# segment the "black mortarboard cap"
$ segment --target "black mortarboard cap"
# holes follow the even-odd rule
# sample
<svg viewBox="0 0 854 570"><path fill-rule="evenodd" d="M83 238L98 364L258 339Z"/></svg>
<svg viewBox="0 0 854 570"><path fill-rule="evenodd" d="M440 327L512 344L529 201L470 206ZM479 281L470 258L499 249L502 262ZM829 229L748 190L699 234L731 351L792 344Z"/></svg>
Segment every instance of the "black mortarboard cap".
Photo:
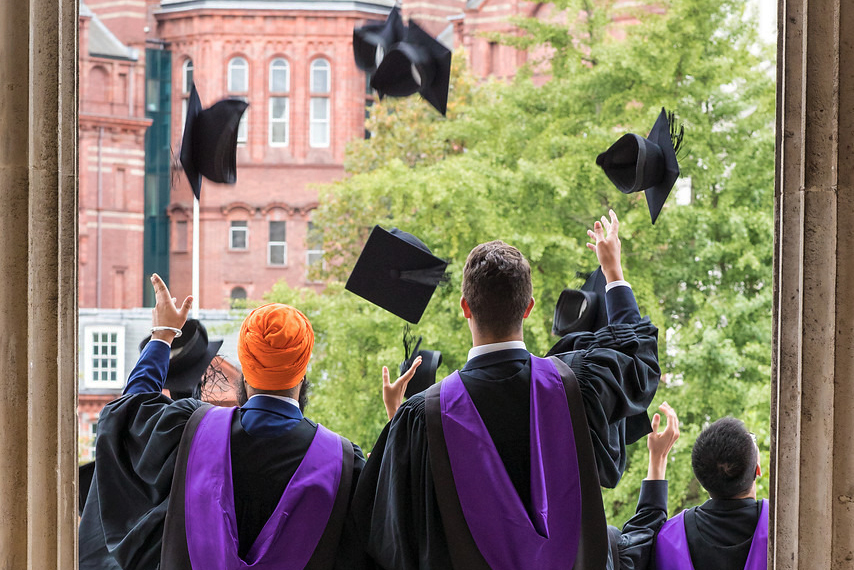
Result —
<svg viewBox="0 0 854 570"><path fill-rule="evenodd" d="M355 60L357 67L370 73L375 71L384 57L391 47L404 39L406 28L400 15L399 8L393 7L385 22L372 21L363 26L354 28L353 35L353 45Z"/></svg>
<svg viewBox="0 0 854 570"><path fill-rule="evenodd" d="M404 374L411 366L416 357L420 355L422 358L422 362L409 382L406 388L404 396L408 398L427 389L436 382L436 373L438 368L442 361L442 354L438 351L419 349L423 338L419 337L417 342L410 355L405 339L406 359L399 365L399 374Z"/></svg>
<svg viewBox="0 0 854 570"><path fill-rule="evenodd" d="M565 288L560 295L555 308L552 333L559 336L581 331L594 332L606 326L608 322L605 292L606 279L600 267L590 275L579 290Z"/></svg>
<svg viewBox="0 0 854 570"><path fill-rule="evenodd" d="M429 248L413 235L395 228L388 231L375 225L348 279L345 288L367 300L414 324L419 321L437 285L444 280L444 273L448 263L432 254Z"/></svg>
<svg viewBox="0 0 854 570"><path fill-rule="evenodd" d="M442 114L446 112L451 66L451 51L427 33L415 23L410 21L404 40L395 45L388 51L371 79L371 85L380 96L405 97L417 92Z"/></svg>
<svg viewBox="0 0 854 570"><path fill-rule="evenodd" d="M182 335L173 340L170 353L168 373L163 387L169 389L173 399L190 397L196 386L200 383L213 359L217 354L224 341L217 341L209 342L206 329L202 323L195 319L188 319L182 328ZM144 339L140 345L140 351L150 340L150 336Z"/></svg>
<svg viewBox="0 0 854 570"><path fill-rule="evenodd" d="M199 199L202 180L202 176L216 183L232 184L236 183L236 153L238 129L241 117L248 106L248 102L238 99L224 99L203 110L194 84L190 93L180 153L180 159L195 196Z"/></svg>
<svg viewBox="0 0 854 570"><path fill-rule="evenodd" d="M598 155L596 162L620 191L627 194L644 190L653 225L654 224L680 173L677 156L683 133L682 128L677 134L672 114L669 116L663 107L661 112L647 138L631 133L625 135L618 140L606 151Z"/></svg>
<svg viewBox="0 0 854 570"><path fill-rule="evenodd" d="M78 466L78 513L81 517L82 515L93 479L95 470L95 462L94 461Z"/></svg>

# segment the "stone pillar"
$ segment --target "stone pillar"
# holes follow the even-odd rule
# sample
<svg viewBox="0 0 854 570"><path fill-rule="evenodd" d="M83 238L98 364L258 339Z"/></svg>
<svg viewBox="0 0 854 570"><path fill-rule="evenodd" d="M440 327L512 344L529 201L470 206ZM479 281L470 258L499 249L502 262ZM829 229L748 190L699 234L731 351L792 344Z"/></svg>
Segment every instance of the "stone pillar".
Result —
<svg viewBox="0 0 854 570"><path fill-rule="evenodd" d="M77 0L0 1L0 277L0 361L4 365L0 379L0 432L3 442L0 458L0 567L12 569L72 569L76 567L77 502L76 497L77 450L76 425L77 347L76 343L77 143Z"/></svg>
<svg viewBox="0 0 854 570"><path fill-rule="evenodd" d="M849 0L779 0L777 143L777 173L775 209L774 328L772 406L771 526L770 569L854 569L854 218L854 3Z"/></svg>

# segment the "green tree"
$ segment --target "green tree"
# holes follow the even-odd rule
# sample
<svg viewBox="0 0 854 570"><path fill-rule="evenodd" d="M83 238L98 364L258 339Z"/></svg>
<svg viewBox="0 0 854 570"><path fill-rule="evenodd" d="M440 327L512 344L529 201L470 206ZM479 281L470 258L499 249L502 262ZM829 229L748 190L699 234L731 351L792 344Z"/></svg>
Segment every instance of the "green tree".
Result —
<svg viewBox="0 0 854 570"><path fill-rule="evenodd" d="M380 395L380 367L402 361L402 321L344 291L342 285L372 225L397 226L418 236L452 265L449 285L439 288L415 332L424 336L426 347L444 352L440 377L464 363L471 340L459 310L460 273L468 250L485 240L502 239L520 248L532 264L536 307L525 325L526 342L533 353L544 354L556 339L549 335L554 304L562 288L582 284L575 271L591 271L597 263L585 246L587 228L612 206L623 222L623 261L641 308L660 328L660 361L665 376L654 404L666 399L680 412L683 428L669 472L672 510L704 500L690 470L690 446L704 423L727 414L742 418L758 434L767 472L770 361L774 88L770 48L760 45L742 0L669 0L661 13L637 10L638 24L624 27L625 39L612 35L610 5L581 0L560 0L564 20L519 22L524 33L510 40L519 46L551 48L552 78L538 86L524 69L513 83L475 83L455 54L448 118L444 120L417 98L383 101L375 107L368 125L373 138L352 144L348 156L349 178L323 188L315 224L324 229L328 286L322 295L278 285L267 297L305 307L319 337L310 375L314 382L311 415L369 449L385 421ZM663 105L676 113L686 130L682 177L690 182L690 204L678 205L673 195L655 226L651 226L643 196L619 194L595 164L595 156L625 132L647 133ZM631 451L627 474L618 488L605 494L610 521L618 524L632 514L640 482L646 470L646 447L641 441Z"/></svg>

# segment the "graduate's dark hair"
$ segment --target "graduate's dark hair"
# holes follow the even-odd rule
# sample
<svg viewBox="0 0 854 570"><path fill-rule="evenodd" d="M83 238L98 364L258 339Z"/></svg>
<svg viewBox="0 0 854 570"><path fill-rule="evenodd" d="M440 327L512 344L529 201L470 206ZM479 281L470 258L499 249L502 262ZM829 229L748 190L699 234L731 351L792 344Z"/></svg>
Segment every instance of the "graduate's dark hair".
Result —
<svg viewBox="0 0 854 570"><path fill-rule="evenodd" d="M462 283L462 293L479 328L493 335L502 336L515 332L521 325L524 315L532 296L532 285L530 265L519 250L499 240L477 245L470 253L465 264Z"/></svg>
<svg viewBox="0 0 854 570"><path fill-rule="evenodd" d="M741 421L732 417L721 418L704 429L695 442L692 453L692 465L694 473L700 483L714 499L728 499L738 497L749 491L755 479L758 452L753 438Z"/></svg>

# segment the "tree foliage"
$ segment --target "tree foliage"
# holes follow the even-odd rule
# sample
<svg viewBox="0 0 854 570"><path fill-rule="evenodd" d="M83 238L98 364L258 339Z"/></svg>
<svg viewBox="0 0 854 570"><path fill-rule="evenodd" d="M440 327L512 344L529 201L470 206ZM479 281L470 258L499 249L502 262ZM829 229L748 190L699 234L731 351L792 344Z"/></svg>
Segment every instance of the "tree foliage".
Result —
<svg viewBox="0 0 854 570"><path fill-rule="evenodd" d="M471 339L458 307L462 266L471 247L498 238L519 247L532 264L536 307L525 323L525 341L534 354L544 354L556 339L550 336L553 307L562 288L582 284L576 272L595 269L596 259L585 247L587 228L611 206L621 215L624 266L641 308L660 329L660 359L665 378L654 401L668 400L681 416L682 432L669 471L671 512L705 499L691 473L690 448L704 423L729 414L743 419L758 436L767 473L769 437L774 91L770 48L760 45L742 0L668 0L661 11L637 10L638 23L619 28L626 38L614 37L610 4L579 0L559 0L551 20L519 21L521 33L507 41L526 48L545 45L551 54L551 79L540 86L530 79L534 71L524 69L512 83L475 82L455 53L448 117L443 119L419 99L385 100L374 107L368 126L373 138L352 143L348 151L349 178L321 189L321 204L314 221L324 232L327 289L321 295L279 284L267 297L302 307L313 322L318 339L310 374L315 386L309 415L370 449L385 420L380 394L380 366L395 367L403 358L402 321L343 290L343 283L373 225L397 226L420 237L439 256L450 261L451 281L437 292L415 332L424 336L424 346L444 353L439 377L464 364ZM680 160L683 180L690 180L690 204L680 205L672 194L656 225L652 227L643 194L622 195L595 164L595 157L625 132L647 133L663 106L674 111L685 128L685 151ZM620 524L633 512L640 483L647 467L644 441L632 447L628 471L618 488L605 494L610 522Z"/></svg>

